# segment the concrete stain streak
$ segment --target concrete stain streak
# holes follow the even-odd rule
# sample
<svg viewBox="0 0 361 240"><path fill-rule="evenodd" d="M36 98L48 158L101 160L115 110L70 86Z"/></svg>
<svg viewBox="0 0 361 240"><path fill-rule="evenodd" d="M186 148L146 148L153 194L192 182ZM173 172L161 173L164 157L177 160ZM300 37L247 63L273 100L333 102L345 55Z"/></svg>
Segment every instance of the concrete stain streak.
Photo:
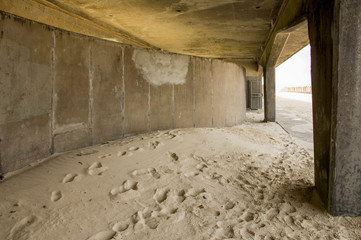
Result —
<svg viewBox="0 0 361 240"><path fill-rule="evenodd" d="M175 99L175 92L174 85L172 85L172 128L175 128L175 101L174 103Z"/></svg>
<svg viewBox="0 0 361 240"><path fill-rule="evenodd" d="M122 51L122 77L121 75L122 84L121 107L121 114L122 122L124 122L125 116L125 86L124 75L125 69L124 56L125 48L123 47L121 47ZM122 124L122 135L124 138L125 129L124 124Z"/></svg>
<svg viewBox="0 0 361 240"><path fill-rule="evenodd" d="M92 116L93 116L94 95L93 92L93 60L92 62L93 56L92 48L93 46L93 42L90 42L89 49L89 113L88 117L90 136L90 145L94 144L93 143L93 120Z"/></svg>
<svg viewBox="0 0 361 240"><path fill-rule="evenodd" d="M55 69L55 54L56 40L55 31L52 31L52 35L51 54L51 74L52 88L51 107L50 126L50 136L51 142L50 153L53 154L54 152L54 139L55 119L55 74L56 74Z"/></svg>
<svg viewBox="0 0 361 240"><path fill-rule="evenodd" d="M147 118L148 124L147 129L148 127L148 132L152 131L151 130L151 91L150 93L151 89L150 84L148 84L148 103Z"/></svg>
<svg viewBox="0 0 361 240"><path fill-rule="evenodd" d="M193 127L195 127L196 111L196 99L195 95L196 91L195 86L195 59L196 58L192 57L193 65L192 63L193 68L192 70L193 72L192 77L192 81L193 97Z"/></svg>

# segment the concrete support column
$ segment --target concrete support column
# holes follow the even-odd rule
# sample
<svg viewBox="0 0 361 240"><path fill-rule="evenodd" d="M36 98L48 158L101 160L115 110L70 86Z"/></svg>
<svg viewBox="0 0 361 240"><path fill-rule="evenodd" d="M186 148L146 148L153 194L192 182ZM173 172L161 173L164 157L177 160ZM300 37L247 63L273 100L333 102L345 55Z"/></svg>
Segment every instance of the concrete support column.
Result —
<svg viewBox="0 0 361 240"><path fill-rule="evenodd" d="M265 107L264 109L265 121L267 121L274 122L276 118L276 112L275 91L275 67L264 67L264 103Z"/></svg>
<svg viewBox="0 0 361 240"><path fill-rule="evenodd" d="M311 2L309 18L309 33L311 46L312 66L313 109L314 129L315 173L315 184L321 198L331 215L361 215L361 151L360 147L361 139L361 47L361 2L357 0L334 0L332 1L317 1Z"/></svg>

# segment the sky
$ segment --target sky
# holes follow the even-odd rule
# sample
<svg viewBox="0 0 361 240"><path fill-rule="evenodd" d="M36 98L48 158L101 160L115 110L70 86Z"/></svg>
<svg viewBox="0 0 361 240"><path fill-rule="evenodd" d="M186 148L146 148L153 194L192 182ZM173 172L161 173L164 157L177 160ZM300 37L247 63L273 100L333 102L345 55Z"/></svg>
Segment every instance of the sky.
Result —
<svg viewBox="0 0 361 240"><path fill-rule="evenodd" d="M286 87L307 86L311 86L311 70L310 49L310 45L308 45L289 59L280 65L276 69L276 91L279 92L282 88Z"/></svg>

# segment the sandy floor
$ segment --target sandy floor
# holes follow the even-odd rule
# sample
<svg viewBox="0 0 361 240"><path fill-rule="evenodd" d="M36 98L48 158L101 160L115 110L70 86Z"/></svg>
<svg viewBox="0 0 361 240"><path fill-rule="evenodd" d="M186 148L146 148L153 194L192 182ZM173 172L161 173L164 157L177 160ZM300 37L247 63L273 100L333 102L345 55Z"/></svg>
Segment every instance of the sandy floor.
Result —
<svg viewBox="0 0 361 240"><path fill-rule="evenodd" d="M250 119L256 121L230 128L209 129L211 128L162 131L130 137L125 139L59 155L23 173L7 179L0 184L0 239L90 239L97 240L122 239L361 239L361 218L340 217L334 218L325 213L313 187L313 162L306 150L300 147L275 123L257 123L259 116L251 114Z"/></svg>

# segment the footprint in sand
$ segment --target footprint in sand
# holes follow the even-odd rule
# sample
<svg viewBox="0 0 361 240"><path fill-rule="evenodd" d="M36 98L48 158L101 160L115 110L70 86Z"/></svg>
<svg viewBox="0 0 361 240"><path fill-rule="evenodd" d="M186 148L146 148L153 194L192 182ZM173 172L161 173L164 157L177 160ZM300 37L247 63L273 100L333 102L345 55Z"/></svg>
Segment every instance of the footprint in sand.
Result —
<svg viewBox="0 0 361 240"><path fill-rule="evenodd" d="M271 208L271 209L267 211L265 218L267 221L272 221L277 215L278 217L279 211L279 210L275 208Z"/></svg>
<svg viewBox="0 0 361 240"><path fill-rule="evenodd" d="M117 154L118 157L123 157L128 156L129 157L133 155L133 153L131 152L123 151L119 151Z"/></svg>
<svg viewBox="0 0 361 240"><path fill-rule="evenodd" d="M156 170L155 168L146 168L148 169L143 169L135 170L130 174L133 176L140 176L144 175L151 174L153 178L159 179L161 176Z"/></svg>
<svg viewBox="0 0 361 240"><path fill-rule="evenodd" d="M236 204L232 201L228 200L224 206L223 206L225 210L230 210L234 208Z"/></svg>
<svg viewBox="0 0 361 240"><path fill-rule="evenodd" d="M242 228L240 231L240 235L244 238L242 239L254 239L255 237L255 232L250 229L245 227L246 228ZM271 239L273 239L272 237Z"/></svg>
<svg viewBox="0 0 361 240"><path fill-rule="evenodd" d="M176 153L168 152L168 154L172 161L173 161L177 162L179 159L178 155Z"/></svg>
<svg viewBox="0 0 361 240"><path fill-rule="evenodd" d="M68 174L64 177L62 181L63 183L67 183L72 182L79 177L79 175L75 173L70 173Z"/></svg>
<svg viewBox="0 0 361 240"><path fill-rule="evenodd" d="M253 221L255 217L255 214L251 212L246 211L244 216L243 219L247 222Z"/></svg>
<svg viewBox="0 0 361 240"><path fill-rule="evenodd" d="M156 189L154 196L153 194L153 199L155 200L158 205L159 203L160 210L158 213L159 216L169 216L174 214L177 212L180 205L186 198L184 190L171 190L167 188L162 188L164 189Z"/></svg>
<svg viewBox="0 0 361 240"><path fill-rule="evenodd" d="M113 225L113 226L112 230L116 232L122 232L126 230L129 226L129 223L128 223L124 221L123 222L119 222Z"/></svg>
<svg viewBox="0 0 361 240"><path fill-rule="evenodd" d="M167 196L170 190L166 188L167 189L156 189L156 191L154 195L153 194L153 199L156 200L157 203L161 203L165 201L167 198Z"/></svg>
<svg viewBox="0 0 361 240"><path fill-rule="evenodd" d="M98 158L103 159L103 158L107 158L112 156L112 154L103 154L105 155L98 156Z"/></svg>
<svg viewBox="0 0 361 240"><path fill-rule="evenodd" d="M217 222L216 229L214 233L214 235L212 239L233 239L235 234L234 231L233 226L228 225L222 226L224 224L221 222Z"/></svg>
<svg viewBox="0 0 361 240"><path fill-rule="evenodd" d="M87 239L90 240L109 240L113 238L113 236L117 233L111 230L104 230L106 231L102 231L97 233L89 238Z"/></svg>
<svg viewBox="0 0 361 240"><path fill-rule="evenodd" d="M177 137L177 135L169 131L162 133L156 136L156 138L172 139L176 137Z"/></svg>
<svg viewBox="0 0 361 240"><path fill-rule="evenodd" d="M98 162L94 162L88 169L88 174L91 175L102 175L104 171L105 171L109 168L104 166L103 167L102 163Z"/></svg>
<svg viewBox="0 0 361 240"><path fill-rule="evenodd" d="M110 195L113 196L123 193L124 193L131 190L136 191L138 190L138 182L130 180L127 180L123 182L122 186L113 188L110 192Z"/></svg>
<svg viewBox="0 0 361 240"><path fill-rule="evenodd" d="M151 229L153 230L157 228L159 224L159 219L155 217L153 217L153 210L152 212L149 208L145 208L143 211L139 211L132 215L131 219L134 225L134 227L133 227L135 232L139 232L144 230L147 228Z"/></svg>
<svg viewBox="0 0 361 240"><path fill-rule="evenodd" d="M51 194L51 200L52 202L56 202L62 198L62 194L61 191L53 191Z"/></svg>
<svg viewBox="0 0 361 240"><path fill-rule="evenodd" d="M296 226L294 218L291 216L288 215L284 217L284 220L287 225L293 230L298 226Z"/></svg>
<svg viewBox="0 0 361 240"><path fill-rule="evenodd" d="M281 209L281 211L285 213L286 214L295 213L297 211L295 207L294 207L288 203L284 203Z"/></svg>
<svg viewBox="0 0 361 240"><path fill-rule="evenodd" d="M195 197L200 194L206 192L204 188L192 188L188 190L185 195L186 197L188 196Z"/></svg>
<svg viewBox="0 0 361 240"><path fill-rule="evenodd" d="M149 142L149 147L153 149L155 149L160 146L164 144L163 143L158 141L153 141L155 142Z"/></svg>
<svg viewBox="0 0 361 240"><path fill-rule="evenodd" d="M209 167L204 163L200 163L196 165L196 168L201 172L203 172L203 169Z"/></svg>
<svg viewBox="0 0 361 240"><path fill-rule="evenodd" d="M143 151L143 148L137 147L131 147L127 149L130 151Z"/></svg>
<svg viewBox="0 0 361 240"><path fill-rule="evenodd" d="M264 200L264 193L263 189L258 189L256 192L255 196L254 197L255 200Z"/></svg>
<svg viewBox="0 0 361 240"><path fill-rule="evenodd" d="M24 218L23 218L12 227L8 236L8 239L29 239L27 235L29 234L29 231L26 229L36 221L36 217L34 216L28 216Z"/></svg>

